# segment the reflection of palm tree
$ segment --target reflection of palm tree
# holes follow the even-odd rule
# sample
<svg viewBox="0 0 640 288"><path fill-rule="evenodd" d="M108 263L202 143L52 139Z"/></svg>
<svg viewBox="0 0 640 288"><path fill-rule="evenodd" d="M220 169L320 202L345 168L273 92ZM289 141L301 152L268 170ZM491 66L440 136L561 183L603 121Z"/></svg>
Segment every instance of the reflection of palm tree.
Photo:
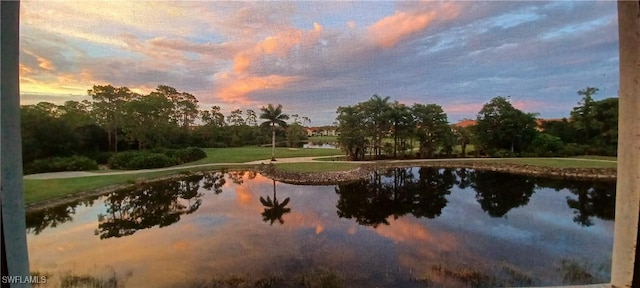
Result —
<svg viewBox="0 0 640 288"><path fill-rule="evenodd" d="M265 200L261 195L260 202L266 207L261 214L263 217L263 221L266 222L270 221L271 226L277 219L280 224L284 224L284 220L282 218L283 215L290 212L292 209L284 207L289 203L290 199L288 196L282 203L279 203L276 197L276 184L274 179L273 184L273 201L268 195Z"/></svg>

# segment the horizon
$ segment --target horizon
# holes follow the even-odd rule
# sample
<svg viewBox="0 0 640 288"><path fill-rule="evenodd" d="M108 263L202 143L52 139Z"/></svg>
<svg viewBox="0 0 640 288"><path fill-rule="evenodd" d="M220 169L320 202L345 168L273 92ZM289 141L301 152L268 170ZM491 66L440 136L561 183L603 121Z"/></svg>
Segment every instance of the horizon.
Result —
<svg viewBox="0 0 640 288"><path fill-rule="evenodd" d="M409 105L416 103L437 104L443 107L451 124L466 119L475 119L482 106L496 96L509 96L514 107L529 113L539 113L539 118L565 118L582 98L576 92L588 86L600 89L594 100L617 97L619 76L617 10L615 1L565 2L358 2L98 2L85 1L77 2L23 1L21 7L20 70L21 104L33 104L43 101L61 104L65 101L90 99L86 92L94 85L126 86L136 92L147 94L158 85L167 85L192 94L199 100L200 109L206 110L217 104L226 116L233 109L257 109L270 103L283 105L285 113L307 116L312 120L310 126L333 125L338 106L352 106L367 100L374 94Z"/></svg>

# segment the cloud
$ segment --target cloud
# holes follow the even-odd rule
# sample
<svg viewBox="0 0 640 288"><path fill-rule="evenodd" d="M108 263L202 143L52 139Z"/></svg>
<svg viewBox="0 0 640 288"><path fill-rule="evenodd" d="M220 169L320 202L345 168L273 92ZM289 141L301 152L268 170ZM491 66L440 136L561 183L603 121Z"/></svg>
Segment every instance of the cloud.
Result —
<svg viewBox="0 0 640 288"><path fill-rule="evenodd" d="M443 4L436 8L418 12L410 12L396 11L394 15L383 18L369 27L368 31L375 43L384 48L390 48L394 46L399 42L415 34L424 30L434 21L438 19L450 19L455 17L459 14L458 7L451 3Z"/></svg>
<svg viewBox="0 0 640 288"><path fill-rule="evenodd" d="M217 79L220 87L216 92L216 97L223 101L233 103L247 104L254 103L246 96L250 93L255 91L271 89L278 89L296 80L298 78L294 76L269 75L267 76L239 76L227 73L223 73Z"/></svg>

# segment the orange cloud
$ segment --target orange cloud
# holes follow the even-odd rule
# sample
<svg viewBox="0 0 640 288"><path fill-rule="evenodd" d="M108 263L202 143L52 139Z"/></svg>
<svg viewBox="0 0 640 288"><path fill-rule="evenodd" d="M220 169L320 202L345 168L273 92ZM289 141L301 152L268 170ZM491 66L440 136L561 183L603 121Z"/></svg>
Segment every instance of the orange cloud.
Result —
<svg viewBox="0 0 640 288"><path fill-rule="evenodd" d="M286 28L274 35L264 38L248 48L235 54L233 58L233 64L231 72L227 72L219 73L215 79L218 88L216 92L217 97L226 102L249 104L250 102L247 97L249 93L256 91L281 88L300 78L295 76L285 76L273 74L265 76L259 76L253 75L252 67L259 66L261 62L266 56L284 58L288 56L291 50L296 47L316 45L317 41L322 35L324 27L318 23L314 22L312 30L303 31L298 29L290 28Z"/></svg>
<svg viewBox="0 0 640 288"><path fill-rule="evenodd" d="M482 103L455 103L453 104L443 105L443 110L447 113L477 113L482 109L483 105Z"/></svg>
<svg viewBox="0 0 640 288"><path fill-rule="evenodd" d="M416 12L405 12L397 11L394 15L383 18L369 27L368 31L376 44L384 48L390 48L394 46L399 42L416 33L424 30L435 20L439 18L449 19L457 16L459 12L458 7L448 3L439 6L435 9L430 9L426 11Z"/></svg>
<svg viewBox="0 0 640 288"><path fill-rule="evenodd" d="M43 69L51 71L56 69L55 65L49 60L34 53L30 51L25 49L26 50L23 50L24 53L33 57L38 61L38 66Z"/></svg>
<svg viewBox="0 0 640 288"><path fill-rule="evenodd" d="M226 73L221 76L227 79L217 91L217 96L222 100L226 102L237 102L243 104L248 104L252 102L247 98L247 94L256 91L271 89L277 89L285 86L298 78L294 76L282 76L278 75L258 76L240 76L235 78Z"/></svg>

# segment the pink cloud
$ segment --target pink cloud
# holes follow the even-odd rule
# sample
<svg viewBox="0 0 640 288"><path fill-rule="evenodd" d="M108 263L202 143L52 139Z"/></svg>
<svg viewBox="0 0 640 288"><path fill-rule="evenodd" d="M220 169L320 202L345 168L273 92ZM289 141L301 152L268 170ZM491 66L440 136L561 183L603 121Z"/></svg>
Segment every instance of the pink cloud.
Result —
<svg viewBox="0 0 640 288"><path fill-rule="evenodd" d="M417 33L425 30L434 21L440 19L450 19L456 17L459 13L459 8L455 5L449 3L437 6L435 9L429 9L425 11L411 12L396 11L394 15L383 18L369 27L368 32L376 44L384 48L390 48L394 46L399 42Z"/></svg>

